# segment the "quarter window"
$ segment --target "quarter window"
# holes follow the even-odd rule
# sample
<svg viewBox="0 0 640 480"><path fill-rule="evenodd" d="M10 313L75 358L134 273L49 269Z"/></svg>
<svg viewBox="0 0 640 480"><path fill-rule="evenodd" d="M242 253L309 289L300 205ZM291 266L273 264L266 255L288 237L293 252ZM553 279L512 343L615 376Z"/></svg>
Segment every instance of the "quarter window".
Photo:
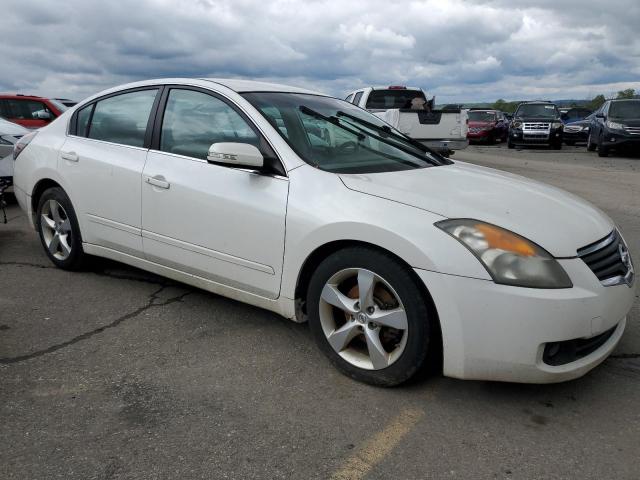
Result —
<svg viewBox="0 0 640 480"><path fill-rule="evenodd" d="M97 102L89 130L89 138L138 147L144 146L144 140L150 113L158 90L153 89L120 94ZM78 120L78 132L81 132L80 119L79 115Z"/></svg>
<svg viewBox="0 0 640 480"><path fill-rule="evenodd" d="M80 110L77 115L77 127L76 132L77 136L85 137L87 132L87 128L90 116L93 106L92 104Z"/></svg>
<svg viewBox="0 0 640 480"><path fill-rule="evenodd" d="M172 89L168 98L162 124L160 140L160 150L167 152L206 160L209 149L213 143L228 142L247 143L259 147L259 138L253 130L233 108L223 101L211 95L193 90Z"/></svg>
<svg viewBox="0 0 640 480"><path fill-rule="evenodd" d="M363 92L357 92L355 95L353 100L353 104L358 105L359 105L360 100L363 94Z"/></svg>

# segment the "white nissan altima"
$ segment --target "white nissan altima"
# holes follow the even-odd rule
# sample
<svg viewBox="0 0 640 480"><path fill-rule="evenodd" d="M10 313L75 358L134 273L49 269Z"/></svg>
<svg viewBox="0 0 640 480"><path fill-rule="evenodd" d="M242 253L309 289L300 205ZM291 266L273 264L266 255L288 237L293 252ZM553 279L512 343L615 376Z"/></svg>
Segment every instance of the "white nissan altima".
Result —
<svg viewBox="0 0 640 480"><path fill-rule="evenodd" d="M581 199L560 190L516 176L440 157L365 111L339 99L298 88L240 80L196 79L163 79L130 84L107 90L72 108L48 126L23 137L14 149L16 197L32 222L51 261L61 269L78 269L89 254L106 257L276 312L292 320L308 322L320 348L339 370L356 379L378 385L396 385L425 367L441 364L445 375L458 378L545 383L578 378L605 359L620 339L634 298L634 268L622 234L604 213Z"/></svg>

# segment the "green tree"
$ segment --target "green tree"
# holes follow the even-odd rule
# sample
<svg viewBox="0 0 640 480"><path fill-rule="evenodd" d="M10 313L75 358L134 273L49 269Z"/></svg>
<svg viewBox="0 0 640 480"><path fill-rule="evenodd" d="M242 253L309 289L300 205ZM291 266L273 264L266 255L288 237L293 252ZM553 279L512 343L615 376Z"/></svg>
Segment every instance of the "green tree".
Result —
<svg viewBox="0 0 640 480"><path fill-rule="evenodd" d="M618 99L631 99L635 97L635 90L631 88L620 91L618 91L617 96Z"/></svg>
<svg viewBox="0 0 640 480"><path fill-rule="evenodd" d="M587 105L589 109L595 110L602 106L606 100L604 96L605 95L600 94L593 98Z"/></svg>

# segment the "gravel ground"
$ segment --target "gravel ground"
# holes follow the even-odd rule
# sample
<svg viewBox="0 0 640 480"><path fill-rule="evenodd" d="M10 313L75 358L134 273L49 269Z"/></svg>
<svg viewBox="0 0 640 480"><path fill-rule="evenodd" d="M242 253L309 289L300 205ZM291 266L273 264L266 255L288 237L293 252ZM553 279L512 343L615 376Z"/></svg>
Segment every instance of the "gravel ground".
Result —
<svg viewBox="0 0 640 480"><path fill-rule="evenodd" d="M273 314L106 260L79 274L53 269L21 211L14 205L8 209L9 224L0 226L0 479L259 478L420 479L510 478L640 479L640 301L634 305L626 333L613 356L582 379L562 384L542 386L427 378L396 389L381 389L359 384L337 373L314 346L307 326L291 323ZM620 225L636 257L640 258L640 158L599 158L582 147L548 150L508 150L503 146L469 148L453 158L502 169L553 184L586 198L606 211Z"/></svg>

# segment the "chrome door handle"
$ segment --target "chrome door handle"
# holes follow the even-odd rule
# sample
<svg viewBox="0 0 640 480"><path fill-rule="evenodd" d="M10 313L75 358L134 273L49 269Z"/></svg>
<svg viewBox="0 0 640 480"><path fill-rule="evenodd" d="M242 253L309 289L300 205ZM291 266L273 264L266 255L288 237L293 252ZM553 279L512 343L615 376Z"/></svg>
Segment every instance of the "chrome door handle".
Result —
<svg viewBox="0 0 640 480"><path fill-rule="evenodd" d="M146 183L147 183L154 186L165 189L169 189L170 187L170 183L166 180L164 176L160 175L155 175L157 176L150 177L146 177L145 179Z"/></svg>
<svg viewBox="0 0 640 480"><path fill-rule="evenodd" d="M65 160L71 161L73 162L77 162L79 161L79 157L77 153L73 151L69 152L63 152L61 153L61 157Z"/></svg>

